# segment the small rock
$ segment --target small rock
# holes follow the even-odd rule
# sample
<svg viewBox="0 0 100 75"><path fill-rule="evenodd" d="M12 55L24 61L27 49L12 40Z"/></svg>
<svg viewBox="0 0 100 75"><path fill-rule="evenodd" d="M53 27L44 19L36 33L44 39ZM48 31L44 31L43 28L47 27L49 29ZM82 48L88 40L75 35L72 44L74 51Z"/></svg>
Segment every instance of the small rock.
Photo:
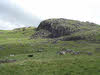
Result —
<svg viewBox="0 0 100 75"><path fill-rule="evenodd" d="M33 55L31 54L29 55L27 56L29 57L33 57Z"/></svg>
<svg viewBox="0 0 100 75"><path fill-rule="evenodd" d="M38 52L43 52L43 50L41 49L39 50L36 51Z"/></svg>
<svg viewBox="0 0 100 75"><path fill-rule="evenodd" d="M64 51L59 51L61 52L57 52L57 54L64 55L67 53Z"/></svg>
<svg viewBox="0 0 100 75"><path fill-rule="evenodd" d="M12 60L14 59L10 60L0 60L0 64L3 63L9 63L16 62L16 60Z"/></svg>
<svg viewBox="0 0 100 75"><path fill-rule="evenodd" d="M74 51L75 50L68 49L64 51L66 51L66 53L70 53Z"/></svg>
<svg viewBox="0 0 100 75"><path fill-rule="evenodd" d="M14 54L10 54L10 56L16 56Z"/></svg>
<svg viewBox="0 0 100 75"><path fill-rule="evenodd" d="M79 55L81 53L79 51L75 52L75 51L71 54L74 55Z"/></svg>
<svg viewBox="0 0 100 75"><path fill-rule="evenodd" d="M1 46L0 45L0 50L4 50L5 49Z"/></svg>
<svg viewBox="0 0 100 75"><path fill-rule="evenodd" d="M93 55L93 53L91 52L87 52L88 55Z"/></svg>

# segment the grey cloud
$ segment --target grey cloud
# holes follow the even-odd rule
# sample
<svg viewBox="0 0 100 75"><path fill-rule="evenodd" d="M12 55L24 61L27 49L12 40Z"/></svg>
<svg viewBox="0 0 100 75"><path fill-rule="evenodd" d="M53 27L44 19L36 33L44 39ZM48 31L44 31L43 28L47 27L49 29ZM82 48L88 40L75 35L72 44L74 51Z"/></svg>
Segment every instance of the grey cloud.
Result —
<svg viewBox="0 0 100 75"><path fill-rule="evenodd" d="M9 0L1 0L0 3L0 20L11 23L12 25L16 25L11 27L21 27L21 24L25 26L33 26L31 25L36 26L37 26L41 20L36 16L31 14L32 13L27 13L24 9L15 4L11 3L11 1ZM0 23L0 27L7 27L5 26L1 26L1 25ZM6 25L5 23L4 25ZM8 24L7 26L9 26Z"/></svg>

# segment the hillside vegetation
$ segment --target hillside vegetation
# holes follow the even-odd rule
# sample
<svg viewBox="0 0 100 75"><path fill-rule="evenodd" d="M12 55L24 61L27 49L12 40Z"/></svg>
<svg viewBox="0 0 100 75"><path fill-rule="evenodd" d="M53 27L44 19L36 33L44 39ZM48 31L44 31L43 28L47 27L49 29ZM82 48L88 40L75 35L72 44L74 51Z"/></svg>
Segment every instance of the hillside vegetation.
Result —
<svg viewBox="0 0 100 75"><path fill-rule="evenodd" d="M44 26L44 24L41 24L45 22L45 21L41 22L38 28L31 27L25 28L27 27L22 28L18 28L13 30L0 30L0 75L100 75L100 40L99 29L100 27L96 24L92 23L70 20L60 19L67 23L72 23L71 25L62 25L60 23L54 26L53 26L54 24L51 25L51 21L55 21L57 20L55 19L50 19L46 21L49 21L50 21L50 26L52 26L52 27L48 27L47 22ZM78 39L76 40L70 38L72 37L79 37L77 36L84 37L88 37L84 39ZM82 27L80 24L76 28L76 24L72 26L73 22L75 24L80 23L84 25ZM69 52L61 54L60 52L69 51L67 50L71 50L74 52ZM69 27L69 30L66 30L62 31L65 26L65 29ZM61 25L62 28L60 29L59 30L60 26L58 25ZM96 39L91 40L89 39L94 38ZM67 32L65 34L64 32L64 31ZM54 31L52 30L54 27ZM59 33L59 35L55 35Z"/></svg>

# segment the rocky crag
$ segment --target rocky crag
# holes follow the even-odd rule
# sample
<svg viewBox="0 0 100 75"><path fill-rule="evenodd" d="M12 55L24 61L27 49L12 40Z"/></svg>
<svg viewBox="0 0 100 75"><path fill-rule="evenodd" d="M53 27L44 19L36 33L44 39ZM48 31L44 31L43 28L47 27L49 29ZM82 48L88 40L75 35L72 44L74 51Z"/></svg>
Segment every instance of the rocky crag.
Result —
<svg viewBox="0 0 100 75"><path fill-rule="evenodd" d="M86 39L90 39L91 37L91 41L92 40L96 39L93 37L99 35L98 30L100 30L100 26L94 23L87 22L83 22L75 20L71 20L62 18L57 18L59 19L49 19L42 21L38 27L37 26L36 33L31 36L33 38L41 37L42 38L62 38L64 40L73 40Z"/></svg>

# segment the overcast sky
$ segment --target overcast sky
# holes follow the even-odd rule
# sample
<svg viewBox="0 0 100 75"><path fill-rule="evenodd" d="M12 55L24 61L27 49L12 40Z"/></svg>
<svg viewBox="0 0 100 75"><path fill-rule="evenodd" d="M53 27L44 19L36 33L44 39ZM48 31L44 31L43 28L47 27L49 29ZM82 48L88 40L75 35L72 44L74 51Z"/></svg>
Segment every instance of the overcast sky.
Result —
<svg viewBox="0 0 100 75"><path fill-rule="evenodd" d="M6 30L15 28L19 27L30 26L38 26L41 21L45 19L52 18L62 18L78 20L83 21L88 21L93 22L99 24L100 24L100 0L0 0L0 29Z"/></svg>

